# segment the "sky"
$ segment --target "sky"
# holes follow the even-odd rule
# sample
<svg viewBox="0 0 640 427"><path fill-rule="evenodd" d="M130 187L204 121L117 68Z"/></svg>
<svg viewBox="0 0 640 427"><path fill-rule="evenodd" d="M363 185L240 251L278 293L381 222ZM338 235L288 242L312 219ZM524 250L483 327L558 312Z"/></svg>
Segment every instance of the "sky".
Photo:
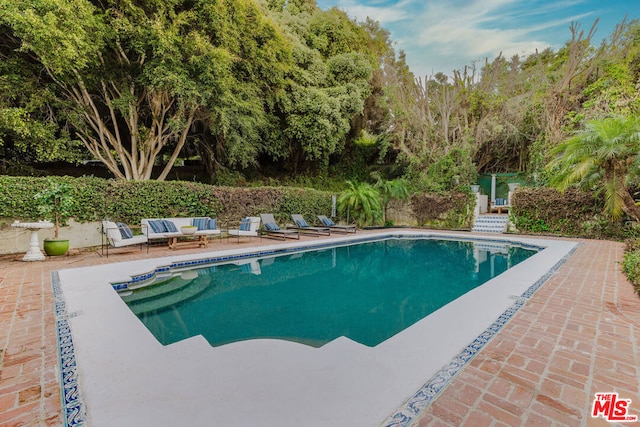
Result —
<svg viewBox="0 0 640 427"><path fill-rule="evenodd" d="M516 54L523 56L551 47L556 50L571 38L570 23L577 22L586 35L595 21L600 19L592 43L598 44L610 35L615 26L628 15L628 20L640 18L640 0L316 0L319 8L328 9L335 6L344 11L352 18L362 22L369 17L379 22L389 31L397 51L404 50L410 67L416 77L432 76L439 71L450 76L454 70L476 62L479 68L487 57L491 61L502 52L503 57L509 58Z"/></svg>

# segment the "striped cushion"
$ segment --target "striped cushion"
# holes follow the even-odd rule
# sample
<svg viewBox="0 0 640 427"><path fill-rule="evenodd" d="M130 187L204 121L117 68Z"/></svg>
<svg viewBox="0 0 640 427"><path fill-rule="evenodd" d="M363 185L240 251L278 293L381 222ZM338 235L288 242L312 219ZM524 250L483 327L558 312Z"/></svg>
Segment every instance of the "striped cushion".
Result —
<svg viewBox="0 0 640 427"><path fill-rule="evenodd" d="M217 228L217 219L215 218L209 218L208 220L207 229L212 230L216 230Z"/></svg>
<svg viewBox="0 0 640 427"><path fill-rule="evenodd" d="M325 226L334 226L335 224L332 220L326 217L324 217L323 216L322 221Z"/></svg>
<svg viewBox="0 0 640 427"><path fill-rule="evenodd" d="M120 231L121 235L123 239L128 239L133 237L133 234L129 227L125 224L121 222L119 222L116 224Z"/></svg>
<svg viewBox="0 0 640 427"><path fill-rule="evenodd" d="M242 218L239 228L239 230L244 231L250 231L250 220L247 218L243 219Z"/></svg>
<svg viewBox="0 0 640 427"><path fill-rule="evenodd" d="M264 225L267 230L271 231L275 231L280 230L279 226L277 224L273 223L265 223Z"/></svg>
<svg viewBox="0 0 640 427"><path fill-rule="evenodd" d="M298 227L303 228L308 228L309 226L304 219L297 219L295 221Z"/></svg>
<svg viewBox="0 0 640 427"><path fill-rule="evenodd" d="M149 220L148 223L154 233L162 233L167 232L167 230L164 224L164 220Z"/></svg>
<svg viewBox="0 0 640 427"><path fill-rule="evenodd" d="M194 218L192 222L192 225L197 227L198 230L205 230L209 228L209 224L210 218L206 217L202 218Z"/></svg>
<svg viewBox="0 0 640 427"><path fill-rule="evenodd" d="M162 220L163 223L166 230L166 232L178 232L178 230L174 223L172 221L166 220Z"/></svg>

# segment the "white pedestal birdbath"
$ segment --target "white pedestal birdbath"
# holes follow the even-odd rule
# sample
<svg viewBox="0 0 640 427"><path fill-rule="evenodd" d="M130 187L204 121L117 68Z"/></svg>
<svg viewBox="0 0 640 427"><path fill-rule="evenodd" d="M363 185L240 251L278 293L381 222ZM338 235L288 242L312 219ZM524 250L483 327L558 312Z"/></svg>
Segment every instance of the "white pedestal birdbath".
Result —
<svg viewBox="0 0 640 427"><path fill-rule="evenodd" d="M53 228L54 224L48 221L28 222L22 222L16 221L10 226L20 228L25 228L31 231L31 234L29 248L22 260L25 261L36 261L45 260L45 255L40 251L39 243L38 230L45 228Z"/></svg>

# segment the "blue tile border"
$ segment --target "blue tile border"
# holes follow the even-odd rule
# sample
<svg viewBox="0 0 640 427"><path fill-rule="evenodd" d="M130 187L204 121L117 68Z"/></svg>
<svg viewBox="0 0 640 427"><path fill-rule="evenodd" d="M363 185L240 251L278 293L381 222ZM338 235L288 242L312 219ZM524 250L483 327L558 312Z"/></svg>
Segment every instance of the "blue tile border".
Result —
<svg viewBox="0 0 640 427"><path fill-rule="evenodd" d="M404 427L409 426L420 412L429 406L450 383L453 379L484 347L514 316L526 302L569 258L578 248L579 244L574 247L546 273L526 290L516 301L513 305L506 310L481 334L429 380L393 414L385 420L382 426L387 427Z"/></svg>
<svg viewBox="0 0 640 427"><path fill-rule="evenodd" d="M86 426L86 414L85 407L82 401L78 383L78 375L73 342L69 323L68 319L74 316L67 313L66 306L60 284L60 280L58 270L51 273L55 315L56 331L58 349L60 376L63 423L64 427L81 427Z"/></svg>

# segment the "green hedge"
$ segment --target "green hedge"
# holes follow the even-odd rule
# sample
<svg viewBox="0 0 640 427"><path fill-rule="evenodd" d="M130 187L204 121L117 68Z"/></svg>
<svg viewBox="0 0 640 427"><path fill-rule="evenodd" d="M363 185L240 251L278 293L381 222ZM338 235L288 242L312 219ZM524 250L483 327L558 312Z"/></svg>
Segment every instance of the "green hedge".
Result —
<svg viewBox="0 0 640 427"><path fill-rule="evenodd" d="M79 222L97 221L107 218L132 224L139 224L142 218L206 216L216 217L222 222L237 223L244 216L273 213L280 222L291 222L290 213L300 213L310 222L315 222L317 214L328 214L331 210L331 193L317 190L279 187L247 188L219 187L193 182L170 181L166 182L152 181L139 182L110 180L98 178L48 177L22 177L0 176L0 218L11 221L15 219L27 221L40 219L34 195L53 182L66 182L72 186L74 203L72 217Z"/></svg>
<svg viewBox="0 0 640 427"><path fill-rule="evenodd" d="M594 193L572 189L562 192L549 188L517 188L511 198L511 218L520 233L549 234L572 237L624 239L638 233L634 225L628 224L623 221L612 222L603 215L604 203L601 196L597 198Z"/></svg>

